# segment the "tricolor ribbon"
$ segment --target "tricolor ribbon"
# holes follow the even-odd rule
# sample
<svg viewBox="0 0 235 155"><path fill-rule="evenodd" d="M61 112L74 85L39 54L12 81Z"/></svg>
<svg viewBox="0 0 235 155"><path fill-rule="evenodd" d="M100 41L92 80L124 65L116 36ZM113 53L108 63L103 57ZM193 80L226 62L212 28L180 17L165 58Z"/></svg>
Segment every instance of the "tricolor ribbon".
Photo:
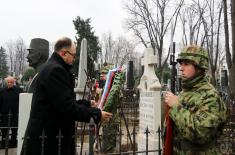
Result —
<svg viewBox="0 0 235 155"><path fill-rule="evenodd" d="M119 68L116 68L109 70L108 75L107 73L105 85L103 91L102 96L99 102L98 107L98 108L102 110L105 105L105 103L109 94L110 90L112 86L113 78L114 80L115 74L116 72L121 71L121 67L117 67Z"/></svg>

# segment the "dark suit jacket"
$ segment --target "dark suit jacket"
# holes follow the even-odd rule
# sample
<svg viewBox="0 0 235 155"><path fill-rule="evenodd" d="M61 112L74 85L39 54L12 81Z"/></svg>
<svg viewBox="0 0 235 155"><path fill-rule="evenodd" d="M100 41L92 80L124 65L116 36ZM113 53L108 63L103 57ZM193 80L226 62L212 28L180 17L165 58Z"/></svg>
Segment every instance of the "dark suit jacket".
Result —
<svg viewBox="0 0 235 155"><path fill-rule="evenodd" d="M41 148L42 142L40 138L43 130L44 130L47 137L44 142L44 155L57 155L58 153L59 140L57 137L60 130L63 136L61 146L61 155L74 155L74 141L73 137L75 129L74 125L75 121L89 122L89 121L92 116L97 124L101 118L101 113L100 109L88 107L90 101L83 100L75 101L74 86L74 80L72 75L70 72L71 66L67 65L63 60L57 53L53 53L52 57L49 60L42 71L38 75L35 88L33 94L32 104L30 116L25 136L30 138L24 141L23 148L21 153L25 153L26 150L26 155L37 155L41 154Z"/></svg>

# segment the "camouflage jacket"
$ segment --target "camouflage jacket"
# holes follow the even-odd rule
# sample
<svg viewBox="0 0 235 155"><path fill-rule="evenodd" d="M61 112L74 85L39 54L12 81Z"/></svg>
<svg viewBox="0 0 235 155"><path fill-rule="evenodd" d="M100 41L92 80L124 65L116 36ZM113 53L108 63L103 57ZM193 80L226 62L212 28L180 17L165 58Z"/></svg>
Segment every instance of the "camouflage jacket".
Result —
<svg viewBox="0 0 235 155"><path fill-rule="evenodd" d="M169 114L172 119L174 123L174 137L173 146L174 154L184 155L195 154L199 155L203 154L210 155L215 155L219 153L215 146L216 138L220 133L220 129L222 125L226 122L227 116L227 110L226 106L219 96L217 92L213 86L209 84L204 76L200 76L188 81L184 81L183 85L183 89L179 95L179 104L172 107Z"/></svg>

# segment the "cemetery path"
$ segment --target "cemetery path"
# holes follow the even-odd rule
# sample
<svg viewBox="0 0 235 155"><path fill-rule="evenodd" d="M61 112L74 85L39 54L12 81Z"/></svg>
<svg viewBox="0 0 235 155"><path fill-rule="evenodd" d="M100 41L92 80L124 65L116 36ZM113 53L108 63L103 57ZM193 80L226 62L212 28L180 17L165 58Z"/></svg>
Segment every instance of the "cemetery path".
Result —
<svg viewBox="0 0 235 155"><path fill-rule="evenodd" d="M13 149L8 149L8 155L16 155L17 153L17 149L15 148L11 148ZM5 149L0 149L0 155L5 155Z"/></svg>

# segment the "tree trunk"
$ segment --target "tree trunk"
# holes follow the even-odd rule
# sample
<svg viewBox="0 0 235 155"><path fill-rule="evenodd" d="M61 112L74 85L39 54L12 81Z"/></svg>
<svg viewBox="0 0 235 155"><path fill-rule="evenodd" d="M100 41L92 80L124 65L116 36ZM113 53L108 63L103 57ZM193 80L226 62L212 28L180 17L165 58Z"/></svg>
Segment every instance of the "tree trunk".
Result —
<svg viewBox="0 0 235 155"><path fill-rule="evenodd" d="M231 24L232 30L232 64L230 69L229 67L229 85L230 95L231 99L235 100L235 58L234 60L235 54L235 1L233 0L231 0L231 5L232 3L231 8L232 9L231 12L232 12L231 15L232 23L231 21L232 26Z"/></svg>
<svg viewBox="0 0 235 155"><path fill-rule="evenodd" d="M211 70L211 84L214 86L216 86L216 78L215 74L216 70L215 67L212 67Z"/></svg>
<svg viewBox="0 0 235 155"><path fill-rule="evenodd" d="M229 84L230 96L232 100L235 100L235 79L234 81L235 77L235 70L234 63L231 68L229 70Z"/></svg>
<svg viewBox="0 0 235 155"><path fill-rule="evenodd" d="M227 11L227 0L223 0L224 12L224 24L225 40L225 44L226 56L226 60L228 68L230 68L232 64L231 59L231 55L229 45L229 33L228 26Z"/></svg>

